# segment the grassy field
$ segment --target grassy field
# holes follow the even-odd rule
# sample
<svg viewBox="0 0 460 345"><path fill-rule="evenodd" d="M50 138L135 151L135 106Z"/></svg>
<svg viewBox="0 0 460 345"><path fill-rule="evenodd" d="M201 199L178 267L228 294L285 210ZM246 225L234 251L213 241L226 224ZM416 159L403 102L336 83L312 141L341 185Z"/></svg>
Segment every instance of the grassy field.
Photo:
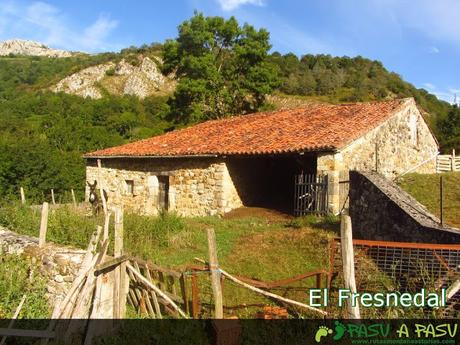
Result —
<svg viewBox="0 0 460 345"><path fill-rule="evenodd" d="M339 221L335 218L325 218L309 217L298 219L268 216L256 212L254 215L247 214L225 218L213 217L185 218L178 217L173 214L166 214L160 217L147 217L126 213L124 217L125 247L128 254L148 260L167 267L184 270L189 266L197 263L195 257L206 259L208 255L206 229L210 227L215 229L220 266L228 272L265 281L272 281L291 277L310 271L328 267L329 241L336 233ZM50 212L47 240L57 243L85 248L92 233L97 225L103 224L102 217L91 217L76 213L70 208L61 208ZM15 204L0 207L0 225L16 232L33 236L38 236L40 212ZM241 317L254 317L256 310L260 310L260 305L269 304L269 301L234 285L229 280L224 286L224 298L230 314L235 314ZM203 309L212 302L210 291L202 291ZM314 286L314 279L301 282L305 286ZM209 282L202 282L209 287Z"/></svg>
<svg viewBox="0 0 460 345"><path fill-rule="evenodd" d="M398 184L405 190L421 203L427 207L432 213L439 217L440 215L440 174L409 174L399 179ZM445 224L460 228L460 172L454 172L450 173L443 173L443 219Z"/></svg>

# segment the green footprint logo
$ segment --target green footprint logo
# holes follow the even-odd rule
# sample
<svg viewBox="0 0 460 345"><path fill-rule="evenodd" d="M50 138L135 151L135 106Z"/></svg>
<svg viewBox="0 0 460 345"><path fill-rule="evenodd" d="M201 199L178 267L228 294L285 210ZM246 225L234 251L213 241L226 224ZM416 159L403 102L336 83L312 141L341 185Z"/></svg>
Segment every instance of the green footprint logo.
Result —
<svg viewBox="0 0 460 345"><path fill-rule="evenodd" d="M315 335L315 341L318 343L320 343L322 338L329 335L330 333L331 335L333 331L327 327L325 326L319 326L319 327Z"/></svg>
<svg viewBox="0 0 460 345"><path fill-rule="evenodd" d="M346 329L344 325L338 321L335 321L335 331L336 333L333 338L335 341L339 340L344 336Z"/></svg>

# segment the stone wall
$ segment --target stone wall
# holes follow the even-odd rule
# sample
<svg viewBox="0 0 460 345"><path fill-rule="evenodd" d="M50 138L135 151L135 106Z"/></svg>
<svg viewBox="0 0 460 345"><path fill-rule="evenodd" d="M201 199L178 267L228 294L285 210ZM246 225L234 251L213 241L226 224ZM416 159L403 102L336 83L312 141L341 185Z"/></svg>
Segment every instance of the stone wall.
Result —
<svg viewBox="0 0 460 345"><path fill-rule="evenodd" d="M362 172L350 171L350 206L349 211L352 221L354 238L360 239L394 241L402 242L437 243L445 244L449 243L458 244L460 240L460 230L441 226L438 218L433 215L421 204L395 184L381 175L374 172Z"/></svg>
<svg viewBox="0 0 460 345"><path fill-rule="evenodd" d="M346 170L368 171L375 170L387 177L394 177L411 169L412 172L427 173L436 173L436 158L438 151L438 145L417 107L413 99L408 99L405 107L384 123L348 146L341 151L342 167Z"/></svg>
<svg viewBox="0 0 460 345"><path fill-rule="evenodd" d="M348 170L371 171L377 171L385 176L390 178L406 172L436 173L436 158L438 151L438 145L417 107L413 99L408 99L401 109L385 122L338 152L332 153L320 153L318 157L317 168L318 173L329 174L329 207L331 212L336 213L340 211L341 200L339 184L341 177L346 180Z"/></svg>
<svg viewBox="0 0 460 345"><path fill-rule="evenodd" d="M55 245L48 242L43 248L38 248L38 238L31 237L17 234L0 227L0 256L8 254L13 255L24 255L30 257L33 263L36 263L40 270L40 273L48 279L46 296L51 306L64 298L76 275L84 257L85 251L73 248Z"/></svg>
<svg viewBox="0 0 460 345"><path fill-rule="evenodd" d="M242 205L231 178L225 162L216 158L169 158L165 159L153 158L133 159L130 159L103 159L100 179L104 190L108 193L108 206L123 206L124 208L141 214L154 215L159 213L159 204L160 193L158 176L167 176L169 181L168 203L168 210L176 212L183 216L200 216L222 214ZM95 160L88 160L86 174L86 180L91 183L99 179L97 165ZM129 193L127 181L133 181L133 192ZM87 185L86 197L88 198L89 189Z"/></svg>

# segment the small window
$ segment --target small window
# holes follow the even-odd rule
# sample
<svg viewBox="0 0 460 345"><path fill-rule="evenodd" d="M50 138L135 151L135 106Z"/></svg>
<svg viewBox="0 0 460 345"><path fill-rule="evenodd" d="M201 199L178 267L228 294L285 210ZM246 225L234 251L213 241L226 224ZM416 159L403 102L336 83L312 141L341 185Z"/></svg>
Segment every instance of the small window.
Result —
<svg viewBox="0 0 460 345"><path fill-rule="evenodd" d="M128 195L133 195L134 187L134 181L132 180L125 180L126 186L126 191Z"/></svg>

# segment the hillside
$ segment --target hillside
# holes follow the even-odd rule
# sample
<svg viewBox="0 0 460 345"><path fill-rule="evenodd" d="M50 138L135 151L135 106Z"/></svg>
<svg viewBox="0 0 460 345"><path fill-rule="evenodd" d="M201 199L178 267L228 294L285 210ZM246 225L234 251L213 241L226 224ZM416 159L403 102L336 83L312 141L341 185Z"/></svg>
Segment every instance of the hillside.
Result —
<svg viewBox="0 0 460 345"><path fill-rule="evenodd" d="M51 187L60 197L71 188L77 190L81 198L84 188L84 164L82 153L160 134L177 127L177 114L172 114L168 101L174 90L174 78L161 74L162 44L153 44L125 49L118 53L104 53L95 55L79 54L57 59L40 56L8 55L0 58L0 196L16 195L20 185L26 188L29 199L42 200L49 195ZM281 82L277 91L268 97L263 109L298 106L313 102L345 102L375 100L411 96L416 99L441 143L448 142L438 124L443 122L452 107L424 90L418 89L403 80L397 75L386 70L380 62L358 57L354 58L306 55L300 59L292 54L284 55L272 53L268 60L278 66Z"/></svg>
<svg viewBox="0 0 460 345"><path fill-rule="evenodd" d="M430 211L438 217L440 217L440 174L409 174L398 180L398 184L405 190L421 203L427 207ZM445 224L458 228L460 228L460 189L458 188L460 181L460 172L452 172L450 173L443 173L443 220Z"/></svg>
<svg viewBox="0 0 460 345"><path fill-rule="evenodd" d="M109 61L109 62L89 67L68 76L61 80L50 89L54 92L63 92L89 98L96 99L102 98L104 94L119 96L124 95L132 95L143 99L148 96L168 94L172 92L175 86L172 78L163 75L160 70L161 66L161 59L145 57L140 54L134 62L130 63L124 58L118 62Z"/></svg>
<svg viewBox="0 0 460 345"><path fill-rule="evenodd" d="M13 39L0 42L0 56L14 55L35 56L44 56L54 58L58 58L69 57L80 53L71 52L63 50L53 49L41 43L34 41L17 39Z"/></svg>

